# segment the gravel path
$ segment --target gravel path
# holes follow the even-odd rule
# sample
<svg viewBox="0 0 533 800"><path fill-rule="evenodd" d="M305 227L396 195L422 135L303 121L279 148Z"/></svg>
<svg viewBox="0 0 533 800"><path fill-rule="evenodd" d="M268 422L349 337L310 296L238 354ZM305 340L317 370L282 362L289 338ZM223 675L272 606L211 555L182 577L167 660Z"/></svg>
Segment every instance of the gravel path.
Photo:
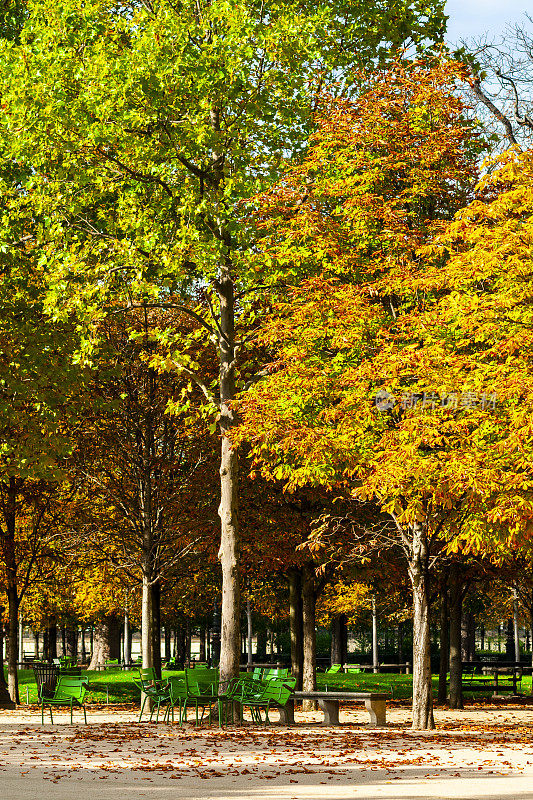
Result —
<svg viewBox="0 0 533 800"><path fill-rule="evenodd" d="M437 731L418 734L409 730L409 709L395 706L388 713L390 725L385 729L370 729L366 711L347 708L341 713L342 728L325 728L316 724L321 715L296 713L300 725L293 728L249 726L225 729L159 724L136 724L134 710L126 708L88 710L89 725L78 722L71 727L67 713L54 712L55 725L40 726L40 714L21 709L14 712L0 711L0 800L77 800L154 798L233 800L251 798L262 800L318 800L418 798L481 798L485 800L533 800L533 707L495 706L486 705L461 711L436 710Z"/></svg>

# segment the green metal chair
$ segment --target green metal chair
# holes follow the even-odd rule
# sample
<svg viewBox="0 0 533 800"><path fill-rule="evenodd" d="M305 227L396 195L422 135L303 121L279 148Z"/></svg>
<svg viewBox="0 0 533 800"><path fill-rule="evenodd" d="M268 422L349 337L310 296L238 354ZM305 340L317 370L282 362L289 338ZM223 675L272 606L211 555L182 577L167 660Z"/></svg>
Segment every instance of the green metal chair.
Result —
<svg viewBox="0 0 533 800"><path fill-rule="evenodd" d="M41 714L42 724L44 724L44 707L49 706L51 721L53 725L52 705L59 706L70 707L70 722L73 723L73 709L74 705L79 706L83 709L85 724L87 724L86 712L83 703L87 689L88 679L86 676L64 676L60 675L54 693L53 697L45 697L41 696Z"/></svg>
<svg viewBox="0 0 533 800"><path fill-rule="evenodd" d="M143 669L139 668L139 681L134 680L134 684L139 688L143 697L139 719L140 723L147 700L151 701L150 721L152 720L154 709L157 708L156 722L158 721L161 704L165 704L170 701L170 694L168 681L164 681L157 678L155 670L152 668Z"/></svg>
<svg viewBox="0 0 533 800"><path fill-rule="evenodd" d="M181 728L184 720L186 716L187 683L185 678L170 676L168 681L169 695L169 701L165 712L164 721L170 721L170 715L172 715L172 722L174 722L174 709L177 705L179 709L179 724Z"/></svg>
<svg viewBox="0 0 533 800"><path fill-rule="evenodd" d="M269 712L270 708L275 707L285 706L290 697L296 681L292 678L285 681L272 678L266 681L238 682L238 686L234 689L232 701L240 704L240 719L242 724L243 716L243 708L249 707L254 722L262 724L261 710L264 709L265 715L265 723L270 725Z"/></svg>
<svg viewBox="0 0 533 800"><path fill-rule="evenodd" d="M219 713L219 723L220 725L221 707L218 689L219 677L218 669L201 668L185 669L186 695L183 706L184 718L186 722L187 707L194 706L195 710L196 726L203 720L206 708L209 708L209 719L211 720L213 706L216 705ZM200 721L198 715L200 707L202 710Z"/></svg>

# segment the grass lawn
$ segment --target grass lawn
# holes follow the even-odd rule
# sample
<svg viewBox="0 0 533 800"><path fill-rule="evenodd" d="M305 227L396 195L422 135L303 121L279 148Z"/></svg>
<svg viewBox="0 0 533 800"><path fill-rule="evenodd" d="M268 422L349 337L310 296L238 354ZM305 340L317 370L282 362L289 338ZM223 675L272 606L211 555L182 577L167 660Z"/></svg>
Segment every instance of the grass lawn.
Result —
<svg viewBox="0 0 533 800"><path fill-rule="evenodd" d="M349 691L374 691L391 692L394 699L410 699L412 695L412 676L392 673L370 673L326 675L318 672L317 677L317 688L321 690L327 688L331 691L338 689ZM87 703L106 703L109 696L109 703L118 703L139 702L141 695L132 680L138 676L136 670L127 671L119 670L87 671L90 687L87 696ZM26 703L27 695L30 703L37 703L37 689L32 669L19 670L20 695L22 703ZM522 678L522 694L532 694L532 675L527 675ZM174 671L168 672L163 671L163 676L183 676L183 672ZM434 697L436 697L439 677L433 676ZM466 692L465 697L483 697L487 694Z"/></svg>

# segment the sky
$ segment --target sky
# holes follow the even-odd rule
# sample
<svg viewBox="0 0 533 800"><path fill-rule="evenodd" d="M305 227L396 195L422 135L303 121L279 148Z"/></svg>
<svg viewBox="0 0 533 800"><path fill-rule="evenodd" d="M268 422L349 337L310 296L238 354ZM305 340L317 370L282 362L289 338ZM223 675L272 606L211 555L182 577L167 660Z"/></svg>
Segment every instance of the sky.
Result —
<svg viewBox="0 0 533 800"><path fill-rule="evenodd" d="M447 0L446 12L449 16L447 40L453 44L462 39L477 38L488 33L490 38L497 38L499 34L504 33L507 25L518 22L524 22L533 30L533 24L528 22L524 15L527 11L533 18L533 0Z"/></svg>

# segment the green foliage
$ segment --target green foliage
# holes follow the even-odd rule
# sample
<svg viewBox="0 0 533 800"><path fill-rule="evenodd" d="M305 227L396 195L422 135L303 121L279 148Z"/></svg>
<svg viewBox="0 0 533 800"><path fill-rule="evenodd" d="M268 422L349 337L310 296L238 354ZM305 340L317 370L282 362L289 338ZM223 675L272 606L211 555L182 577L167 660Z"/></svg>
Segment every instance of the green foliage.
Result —
<svg viewBox="0 0 533 800"><path fill-rule="evenodd" d="M404 43L439 40L443 26L442 3L398 2L373 5L329 2L310 10L305 3L214 2L176 6L165 2L112 4L101 0L31 3L20 45L4 43L1 56L5 143L13 159L33 165L23 185L40 221L36 234L44 249L40 262L49 277L48 309L55 319L65 318L74 308L85 321L97 320L106 305L186 294L191 310L190 291L215 278L230 251L242 282L253 280L245 255L253 234L243 223L241 202L277 175L283 156L304 147L311 126L317 88L333 74L346 76L353 66L367 67Z"/></svg>

